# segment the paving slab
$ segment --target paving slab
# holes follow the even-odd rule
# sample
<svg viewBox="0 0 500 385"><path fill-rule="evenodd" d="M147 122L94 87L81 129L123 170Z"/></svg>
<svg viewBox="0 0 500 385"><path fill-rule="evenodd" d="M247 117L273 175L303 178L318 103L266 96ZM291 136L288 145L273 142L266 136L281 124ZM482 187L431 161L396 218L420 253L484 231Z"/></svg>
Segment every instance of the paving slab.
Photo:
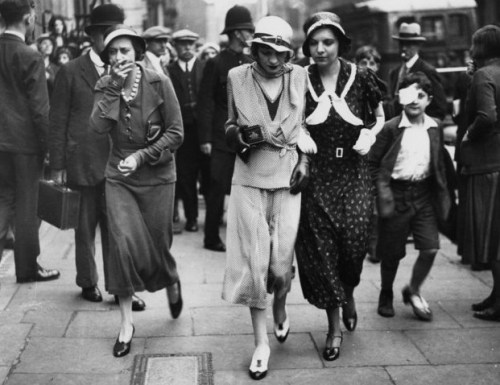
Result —
<svg viewBox="0 0 500 385"><path fill-rule="evenodd" d="M473 317L473 313L474 313L471 309L471 304L479 302L483 300L483 298L477 298L474 300L444 301L438 301L439 306L448 314L463 328L488 328L497 327L499 330L499 337L500 335L500 323L496 323L488 322Z"/></svg>
<svg viewBox="0 0 500 385"><path fill-rule="evenodd" d="M413 342L431 364L490 363L500 363L500 328L496 327L485 329L467 329L407 331L405 333ZM494 327L498 323L492 323Z"/></svg>
<svg viewBox="0 0 500 385"><path fill-rule="evenodd" d="M184 337L163 338L147 339L145 354L205 352L212 352L213 370L238 370L247 371L250 364L254 348L254 342L253 335L237 335L235 336L218 336ZM284 344L279 344L272 335L269 336L271 351L270 364L276 368L295 368L310 369L323 367L314 343L310 335L305 333L296 335Z"/></svg>
<svg viewBox="0 0 500 385"><path fill-rule="evenodd" d="M423 365L428 364L427 359L404 333L399 331L356 331L352 333L344 333L344 339L341 348L340 358L333 362L323 361L326 367L357 366L375 366L398 365ZM324 348L326 339L326 333L312 333L319 350L322 352Z"/></svg>
<svg viewBox="0 0 500 385"><path fill-rule="evenodd" d="M116 339L65 338L53 338L37 337L31 339L21 356L20 362L16 367L14 373L26 373L79 374L117 374L131 369L134 354L143 352L145 342L143 338L134 338L131 352L128 356L118 359L112 356L112 349Z"/></svg>
<svg viewBox="0 0 500 385"><path fill-rule="evenodd" d="M1 282L0 285L0 311L5 310L18 290L19 289L19 285L14 282L13 283L13 279L12 282Z"/></svg>
<svg viewBox="0 0 500 385"><path fill-rule="evenodd" d="M263 384L284 385L307 385L311 384L318 385L354 385L394 385L388 374L383 368L328 368L316 370L309 370L305 369L299 370L288 370L276 369L271 366L265 379L261 381ZM247 371L217 371L215 374L215 383L218 385L248 385L255 384L255 381L250 378Z"/></svg>
<svg viewBox="0 0 500 385"><path fill-rule="evenodd" d="M0 364L0 384L3 384L8 375L8 374L10 370L10 365L8 366L1 366Z"/></svg>
<svg viewBox="0 0 500 385"><path fill-rule="evenodd" d="M30 324L7 324L3 325L0 325L0 334L1 338L0 347L0 365L4 366L13 365L18 358L20 353L26 344L26 340L33 326Z"/></svg>
<svg viewBox="0 0 500 385"><path fill-rule="evenodd" d="M168 309L148 309L143 312L133 312L133 319L135 327L135 337L142 337L184 336L189 336L193 334L193 329L192 320L188 310L184 311L178 319L174 320L171 317ZM120 325L120 313L117 308L116 311L82 311L76 312L66 332L65 336L71 338L115 338L119 331Z"/></svg>
<svg viewBox="0 0 500 385"><path fill-rule="evenodd" d="M125 370L124 372L115 374L91 374L93 373L81 374L30 374L18 373L11 375L5 385L75 385L128 385L130 382L131 373Z"/></svg>
<svg viewBox="0 0 500 385"><path fill-rule="evenodd" d="M427 385L431 384L448 385L500 385L500 364L492 365L474 365L468 364L466 365L449 365L427 366L422 371L422 367L411 366L387 367L386 369L390 375L395 385Z"/></svg>
<svg viewBox="0 0 500 385"><path fill-rule="evenodd" d="M33 324L33 328L30 334L31 337L63 337L74 313L73 311L56 311L44 309L28 309L26 312L22 320L23 323Z"/></svg>

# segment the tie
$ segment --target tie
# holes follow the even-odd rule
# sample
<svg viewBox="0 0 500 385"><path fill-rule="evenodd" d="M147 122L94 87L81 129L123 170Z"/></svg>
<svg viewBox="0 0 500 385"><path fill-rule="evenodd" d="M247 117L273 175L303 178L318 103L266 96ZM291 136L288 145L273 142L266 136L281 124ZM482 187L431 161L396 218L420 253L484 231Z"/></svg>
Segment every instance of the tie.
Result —
<svg viewBox="0 0 500 385"><path fill-rule="evenodd" d="M185 72L187 73L191 72L189 70L188 62L185 62Z"/></svg>
<svg viewBox="0 0 500 385"><path fill-rule="evenodd" d="M400 94L399 93L399 87L404 78L407 74L408 73L408 69L405 63L403 63L401 67L399 72L398 77L396 88L396 95Z"/></svg>

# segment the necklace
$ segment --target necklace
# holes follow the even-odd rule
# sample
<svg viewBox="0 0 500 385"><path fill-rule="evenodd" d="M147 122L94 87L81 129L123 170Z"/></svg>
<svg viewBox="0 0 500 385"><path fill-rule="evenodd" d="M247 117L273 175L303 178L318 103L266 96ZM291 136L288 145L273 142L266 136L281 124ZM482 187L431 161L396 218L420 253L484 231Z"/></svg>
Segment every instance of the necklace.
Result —
<svg viewBox="0 0 500 385"><path fill-rule="evenodd" d="M142 76L142 71L138 70L133 84L131 90L130 94L128 97L125 95L125 91L123 88L121 91L121 95L125 102L128 103L134 99L137 95L140 81Z"/></svg>

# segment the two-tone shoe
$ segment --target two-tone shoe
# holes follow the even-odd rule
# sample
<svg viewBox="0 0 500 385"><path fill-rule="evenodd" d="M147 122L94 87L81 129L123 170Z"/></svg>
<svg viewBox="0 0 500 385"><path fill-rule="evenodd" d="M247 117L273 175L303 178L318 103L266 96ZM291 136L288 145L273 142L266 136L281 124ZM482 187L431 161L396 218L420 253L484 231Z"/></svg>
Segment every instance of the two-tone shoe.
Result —
<svg viewBox="0 0 500 385"><path fill-rule="evenodd" d="M290 329L289 316L288 318L288 314L285 319L282 323L274 323L274 334L277 340L281 343L285 342L288 336Z"/></svg>
<svg viewBox="0 0 500 385"><path fill-rule="evenodd" d="M249 370L249 376L254 380L260 380L266 377L268 369L268 363L270 355L270 346L266 346L262 348L257 348L254 352Z"/></svg>

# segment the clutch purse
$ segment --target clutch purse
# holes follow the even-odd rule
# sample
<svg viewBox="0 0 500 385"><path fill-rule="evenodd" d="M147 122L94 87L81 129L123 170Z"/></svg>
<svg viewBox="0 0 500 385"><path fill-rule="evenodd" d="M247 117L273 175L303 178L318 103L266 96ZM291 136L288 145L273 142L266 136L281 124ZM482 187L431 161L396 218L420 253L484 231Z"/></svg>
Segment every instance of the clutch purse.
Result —
<svg viewBox="0 0 500 385"><path fill-rule="evenodd" d="M38 213L39 218L62 230L77 228L78 224L80 205L80 192L58 184L50 180L39 180Z"/></svg>
<svg viewBox="0 0 500 385"><path fill-rule="evenodd" d="M243 139L248 145L253 146L266 141L265 140L264 133L262 127L258 125L253 125L255 126L242 126L241 128Z"/></svg>
<svg viewBox="0 0 500 385"><path fill-rule="evenodd" d="M146 145L150 145L154 143L162 136L164 131L163 124L160 122L153 122L149 121L147 122L146 133Z"/></svg>

